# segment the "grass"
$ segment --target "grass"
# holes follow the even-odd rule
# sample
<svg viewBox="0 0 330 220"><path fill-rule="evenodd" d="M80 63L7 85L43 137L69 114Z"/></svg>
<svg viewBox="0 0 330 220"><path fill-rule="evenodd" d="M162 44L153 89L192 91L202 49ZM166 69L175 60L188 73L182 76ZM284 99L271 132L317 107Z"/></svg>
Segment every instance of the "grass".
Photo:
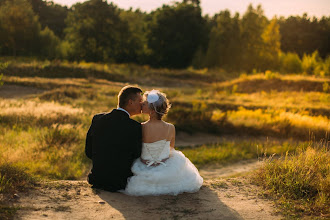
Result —
<svg viewBox="0 0 330 220"><path fill-rule="evenodd" d="M0 219L12 219L19 208L20 207L14 206L7 200L13 195L11 194L17 193L28 190L29 188L33 187L37 180L29 174L24 167L21 167L16 164L3 161L3 157L0 160Z"/></svg>
<svg viewBox="0 0 330 220"><path fill-rule="evenodd" d="M108 111L117 106L117 93L124 85L131 84L140 86L144 90L157 89L166 92L173 106L165 120L174 123L178 131L214 133L218 135L231 134L236 140L194 147L179 148L198 168L214 164L226 164L246 159L267 157L274 154L279 156L271 158L258 174L258 179L265 189L270 190L286 209L289 216L300 212L314 216L328 215L325 211L326 196L329 179L322 180L321 176L325 173L323 164L330 163L324 157L330 153L322 148L308 148L310 137L317 141L330 131L330 102L329 85L330 81L329 77L295 75L285 75L268 71L252 75L229 73L216 69L212 70L206 69L198 70L190 68L181 70L157 69L132 64L72 63L64 61L40 61L33 59L14 59L1 57L0 62L8 62L1 81L6 85L16 85L37 88L45 92L20 99L0 99L0 167L9 163L13 167L25 168L26 175L54 179L79 179L85 176L91 162L84 154L84 146L85 136L94 114ZM241 141L239 136L265 136L286 139L282 142L254 141ZM8 182L8 175L3 175L1 181L3 191L19 189L19 186ZM2 212L14 213L15 209L3 207ZM139 122L147 120L147 116L135 116ZM293 193L301 197L293 197ZM282 155L282 159L275 159Z"/></svg>
<svg viewBox="0 0 330 220"><path fill-rule="evenodd" d="M11 206L6 205L2 205L0 202L0 219L4 220L8 220L13 219L18 209L20 208Z"/></svg>
<svg viewBox="0 0 330 220"><path fill-rule="evenodd" d="M215 144L208 145L204 145L197 147L183 147L178 149L183 152L185 156L189 158L193 164L200 168L206 165L215 164L226 164L243 160L250 159L261 159L267 156L276 154L277 155L285 154L287 152L295 152L299 148L308 144L308 142L299 143L295 143L286 142L282 143L272 142L239 142L226 142Z"/></svg>
<svg viewBox="0 0 330 220"><path fill-rule="evenodd" d="M26 168L21 167L17 165L10 163L1 161L0 164L0 193L12 193L18 191L23 191L27 189L32 186L35 182L34 178L26 172Z"/></svg>
<svg viewBox="0 0 330 220"><path fill-rule="evenodd" d="M324 218L330 218L330 180L330 155L328 142L324 142L316 146L310 146L305 149L301 149L294 153L288 153L280 159L275 160L271 158L267 159L264 164L263 167L258 170L253 178L254 182L262 186L277 200L277 204L281 207L285 215L296 218L300 218L306 216L314 216Z"/></svg>

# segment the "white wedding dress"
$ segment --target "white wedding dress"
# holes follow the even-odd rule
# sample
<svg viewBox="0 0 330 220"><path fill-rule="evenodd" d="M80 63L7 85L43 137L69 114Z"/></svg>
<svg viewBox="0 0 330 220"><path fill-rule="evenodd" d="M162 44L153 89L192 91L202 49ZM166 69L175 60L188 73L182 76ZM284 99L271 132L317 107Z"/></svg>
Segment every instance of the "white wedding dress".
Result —
<svg viewBox="0 0 330 220"><path fill-rule="evenodd" d="M203 180L195 166L191 163L189 159L185 157L183 153L170 148L170 141L164 140L160 140L152 143L143 143L142 150L141 159L148 162L146 164L141 162L140 157L133 163L132 170L134 176L128 178L128 182L126 188L123 193L136 196L149 195L177 195L184 192L197 192L200 188L202 186Z"/></svg>

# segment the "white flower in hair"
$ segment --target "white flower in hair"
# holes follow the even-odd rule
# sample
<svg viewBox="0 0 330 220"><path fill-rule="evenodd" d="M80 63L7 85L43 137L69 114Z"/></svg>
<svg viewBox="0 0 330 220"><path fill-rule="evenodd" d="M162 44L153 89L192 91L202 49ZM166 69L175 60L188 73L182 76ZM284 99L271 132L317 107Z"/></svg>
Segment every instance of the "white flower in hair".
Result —
<svg viewBox="0 0 330 220"><path fill-rule="evenodd" d="M159 95L157 94L158 90L153 90L149 93L148 94L147 99L148 103L153 103L159 100Z"/></svg>

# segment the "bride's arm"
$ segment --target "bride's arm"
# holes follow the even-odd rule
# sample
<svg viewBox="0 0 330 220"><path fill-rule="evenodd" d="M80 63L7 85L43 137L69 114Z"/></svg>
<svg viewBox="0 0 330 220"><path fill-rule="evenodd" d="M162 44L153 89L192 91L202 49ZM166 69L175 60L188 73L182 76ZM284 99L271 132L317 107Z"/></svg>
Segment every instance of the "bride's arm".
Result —
<svg viewBox="0 0 330 220"><path fill-rule="evenodd" d="M170 143L170 147L174 149L175 143L175 127L173 124L171 129L172 137Z"/></svg>

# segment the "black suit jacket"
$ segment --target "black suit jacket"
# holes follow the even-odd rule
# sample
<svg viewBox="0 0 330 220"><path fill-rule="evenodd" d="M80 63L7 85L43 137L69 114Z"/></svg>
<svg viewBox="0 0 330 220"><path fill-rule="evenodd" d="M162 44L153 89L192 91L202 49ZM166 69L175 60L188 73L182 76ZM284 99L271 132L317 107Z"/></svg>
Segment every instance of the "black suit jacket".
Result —
<svg viewBox="0 0 330 220"><path fill-rule="evenodd" d="M128 177L132 176L131 168L133 161L141 155L142 141L142 127L140 123L134 120L130 119L127 113L120 110L115 109L108 113L102 113L94 116L90 127L87 134L85 152L88 158L92 159L93 165L91 172L88 176L88 182L94 186L92 187L104 189L110 191L116 191L121 189L125 189Z"/></svg>

